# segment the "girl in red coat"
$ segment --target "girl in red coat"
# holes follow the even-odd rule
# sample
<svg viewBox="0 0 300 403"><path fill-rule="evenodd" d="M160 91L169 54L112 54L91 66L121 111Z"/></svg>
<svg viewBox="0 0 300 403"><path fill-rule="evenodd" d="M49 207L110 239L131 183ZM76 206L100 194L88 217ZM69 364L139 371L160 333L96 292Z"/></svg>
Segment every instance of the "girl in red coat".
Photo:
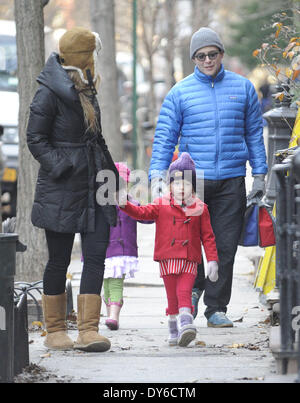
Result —
<svg viewBox="0 0 300 403"><path fill-rule="evenodd" d="M163 279L166 291L168 303L167 313L169 317L168 323L169 329L169 345L187 346L196 336L196 328L193 322L191 298L192 289L197 272L197 266L202 260L201 245L203 245L208 263L207 275L211 281L218 281L218 258L214 234L212 230L208 208L202 201L195 196L196 180L196 169L193 161L188 153L182 153L180 157L170 165L169 171L170 193L157 199L151 204L144 206L136 206L129 202L125 205L120 207L130 216L136 219L149 220L154 220L156 224L154 259L160 263L160 274Z"/></svg>

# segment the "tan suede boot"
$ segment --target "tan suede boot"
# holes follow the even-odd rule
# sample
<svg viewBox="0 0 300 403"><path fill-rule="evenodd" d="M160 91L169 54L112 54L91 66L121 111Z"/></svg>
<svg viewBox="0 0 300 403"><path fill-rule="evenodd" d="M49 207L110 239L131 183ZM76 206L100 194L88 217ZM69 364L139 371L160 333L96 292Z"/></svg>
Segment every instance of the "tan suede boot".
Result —
<svg viewBox="0 0 300 403"><path fill-rule="evenodd" d="M58 295L42 295L42 300L44 319L45 324L47 332L46 338L44 344L47 348L55 350L66 350L73 349L73 342L67 334L66 317L66 311L67 297L66 293Z"/></svg>
<svg viewBox="0 0 300 403"><path fill-rule="evenodd" d="M79 294L77 298L78 322L78 326L79 334L74 346L75 349L77 349L89 352L102 352L106 351L110 349L111 345L110 341L106 338L98 333L98 327L100 318L101 304L101 296L94 294Z"/></svg>

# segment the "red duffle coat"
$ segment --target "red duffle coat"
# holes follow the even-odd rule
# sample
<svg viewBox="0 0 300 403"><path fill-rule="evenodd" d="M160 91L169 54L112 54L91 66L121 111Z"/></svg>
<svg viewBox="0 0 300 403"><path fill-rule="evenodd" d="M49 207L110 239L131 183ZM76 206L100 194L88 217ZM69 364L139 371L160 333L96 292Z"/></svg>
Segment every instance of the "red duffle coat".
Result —
<svg viewBox="0 0 300 403"><path fill-rule="evenodd" d="M180 206L174 203L174 199L168 195L154 201L154 203L143 206L135 206L129 202L122 209L130 216L136 219L143 220L154 220L156 224L155 246L154 253L154 260L158 261L171 258L185 259L191 261L200 263L202 260L201 245L203 245L207 261L218 261L218 256L216 247L215 238L211 225L209 212L206 204L196 197L195 202L184 209Z"/></svg>

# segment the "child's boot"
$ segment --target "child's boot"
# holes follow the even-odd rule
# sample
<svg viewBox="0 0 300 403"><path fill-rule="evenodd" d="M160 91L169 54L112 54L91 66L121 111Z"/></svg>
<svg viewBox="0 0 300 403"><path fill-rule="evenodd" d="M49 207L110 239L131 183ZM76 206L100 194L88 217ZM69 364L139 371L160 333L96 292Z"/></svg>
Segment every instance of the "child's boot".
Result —
<svg viewBox="0 0 300 403"><path fill-rule="evenodd" d="M189 312L180 312L177 319L178 333L179 331L178 341L178 345L182 347L184 347L188 345L191 341L195 339L196 335L196 328L194 324L193 323L193 317L191 313Z"/></svg>
<svg viewBox="0 0 300 403"><path fill-rule="evenodd" d="M177 320L176 318L172 319L169 318L168 323L169 334L168 341L169 346L173 346L177 345L178 339L178 333Z"/></svg>
<svg viewBox="0 0 300 403"><path fill-rule="evenodd" d="M67 334L66 316L67 298L66 293L58 295L42 295L42 301L44 320L47 333L44 344L47 348L55 350L68 350L73 349L73 342Z"/></svg>
<svg viewBox="0 0 300 403"><path fill-rule="evenodd" d="M103 352L109 350L111 346L110 341L106 337L102 336L98 333L98 327L100 318L101 304L101 296L94 294L79 294L77 299L78 311L78 326L79 334L74 346L75 348L83 351L92 352Z"/></svg>
<svg viewBox="0 0 300 403"><path fill-rule="evenodd" d="M109 317L110 315L110 301L109 297L107 300L105 297L102 297L102 299L104 302L106 306L106 309L107 315L105 316Z"/></svg>
<svg viewBox="0 0 300 403"><path fill-rule="evenodd" d="M123 300L119 301L121 302L110 302L110 316L106 321L105 323L107 327L111 330L118 330L119 328L119 319L120 311L123 305Z"/></svg>

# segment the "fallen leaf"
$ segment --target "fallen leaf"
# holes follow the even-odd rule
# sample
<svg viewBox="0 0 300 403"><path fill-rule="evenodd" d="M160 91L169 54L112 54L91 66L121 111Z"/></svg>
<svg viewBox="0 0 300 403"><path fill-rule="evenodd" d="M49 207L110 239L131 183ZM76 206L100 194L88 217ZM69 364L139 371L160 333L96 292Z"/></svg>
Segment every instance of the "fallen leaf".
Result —
<svg viewBox="0 0 300 403"><path fill-rule="evenodd" d="M207 344L203 341L197 341L196 340L195 345L202 347L205 347L206 345Z"/></svg>
<svg viewBox="0 0 300 403"><path fill-rule="evenodd" d="M263 321L257 322L260 324L270 324L271 320L270 317L268 317Z"/></svg>
<svg viewBox="0 0 300 403"><path fill-rule="evenodd" d="M45 337L47 335L47 331L45 329L40 335L41 337Z"/></svg>
<svg viewBox="0 0 300 403"><path fill-rule="evenodd" d="M40 321L33 321L32 324L32 326L37 326L38 328L42 328L43 327L43 323Z"/></svg>
<svg viewBox="0 0 300 403"><path fill-rule="evenodd" d="M40 358L48 358L52 355L49 353L45 353L47 354L40 355Z"/></svg>
<svg viewBox="0 0 300 403"><path fill-rule="evenodd" d="M247 348L249 350L260 350L259 346L253 345L254 344L249 344L244 347Z"/></svg>
<svg viewBox="0 0 300 403"><path fill-rule="evenodd" d="M234 343L230 346L227 347L229 348L240 348L244 347L244 343Z"/></svg>

